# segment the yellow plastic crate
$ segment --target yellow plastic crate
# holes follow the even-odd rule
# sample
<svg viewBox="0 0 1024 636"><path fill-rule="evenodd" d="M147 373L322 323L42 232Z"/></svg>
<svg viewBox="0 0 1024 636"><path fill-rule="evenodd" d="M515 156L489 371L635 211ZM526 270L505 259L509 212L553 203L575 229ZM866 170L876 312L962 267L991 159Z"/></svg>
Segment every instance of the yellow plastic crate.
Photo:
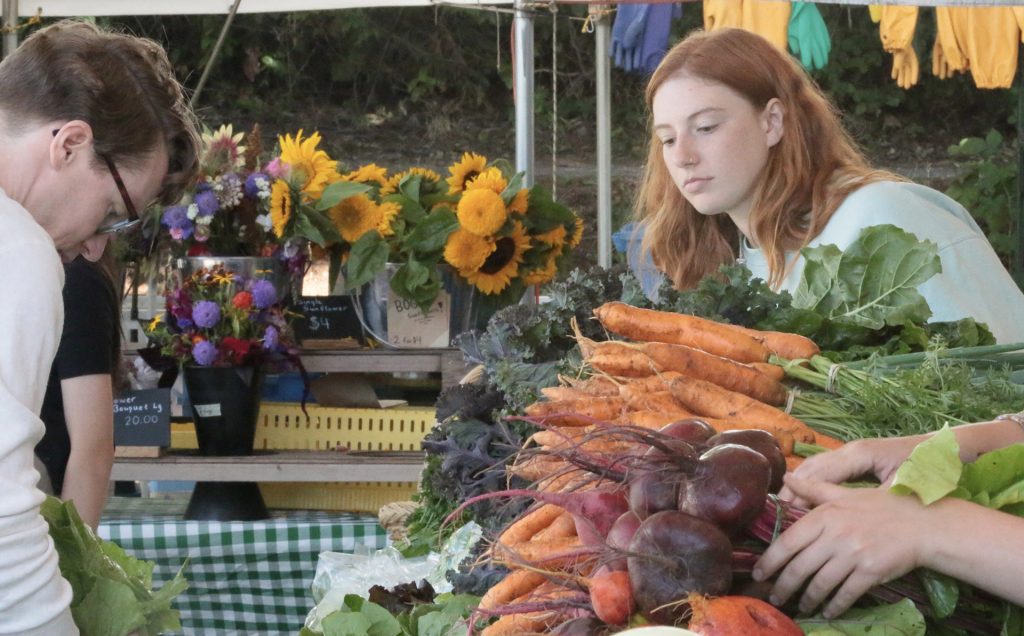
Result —
<svg viewBox="0 0 1024 636"><path fill-rule="evenodd" d="M279 482L269 483L265 482L260 484L260 490L268 507L278 509L311 509L368 513L376 515L381 507L392 502L409 500L418 488L418 483L392 482L373 483L369 482L359 482L339 483Z"/></svg>
<svg viewBox="0 0 1024 636"><path fill-rule="evenodd" d="M174 421L171 425L171 448L176 449L180 449L193 450L198 449L198 445L194 425L190 422L179 423Z"/></svg>
<svg viewBox="0 0 1024 636"><path fill-rule="evenodd" d="M330 450L340 446L353 451L420 451L424 437L435 424L435 410L431 407L397 407L385 409L367 409L326 407L314 405L307 406L308 420L298 404L263 402L261 406L254 445L256 449L307 450Z"/></svg>

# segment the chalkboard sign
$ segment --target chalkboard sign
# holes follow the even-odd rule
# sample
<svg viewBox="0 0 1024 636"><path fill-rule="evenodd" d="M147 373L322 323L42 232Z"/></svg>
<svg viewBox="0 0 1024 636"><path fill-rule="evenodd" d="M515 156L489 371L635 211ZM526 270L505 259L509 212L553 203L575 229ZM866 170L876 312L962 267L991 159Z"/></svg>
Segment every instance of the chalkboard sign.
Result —
<svg viewBox="0 0 1024 636"><path fill-rule="evenodd" d="M113 407L114 423L114 441L116 446L151 446L166 447L170 446L170 389L148 389L125 391L115 398Z"/></svg>
<svg viewBox="0 0 1024 636"><path fill-rule="evenodd" d="M354 308L352 298L346 295L335 295L331 296L301 296L293 309L303 316L296 319L294 327L299 340L330 340L348 338L354 338L362 342L363 338L362 329Z"/></svg>

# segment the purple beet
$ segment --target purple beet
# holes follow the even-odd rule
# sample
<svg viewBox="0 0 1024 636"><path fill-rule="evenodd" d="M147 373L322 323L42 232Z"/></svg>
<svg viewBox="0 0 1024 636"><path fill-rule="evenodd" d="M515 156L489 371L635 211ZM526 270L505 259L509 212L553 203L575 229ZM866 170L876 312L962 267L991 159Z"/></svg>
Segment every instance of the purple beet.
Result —
<svg viewBox="0 0 1024 636"><path fill-rule="evenodd" d="M701 455L697 472L690 478L681 482L678 509L711 522L729 534L734 534L755 518L764 506L771 476L771 471L768 460L760 453L750 448L736 444L721 444L710 449Z"/></svg>

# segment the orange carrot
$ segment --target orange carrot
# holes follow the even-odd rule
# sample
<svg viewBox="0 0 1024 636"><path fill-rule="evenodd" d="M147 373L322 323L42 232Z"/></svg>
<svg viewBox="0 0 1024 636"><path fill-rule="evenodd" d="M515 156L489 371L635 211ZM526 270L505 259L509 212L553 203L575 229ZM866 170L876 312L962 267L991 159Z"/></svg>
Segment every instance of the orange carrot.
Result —
<svg viewBox="0 0 1024 636"><path fill-rule="evenodd" d="M626 406L631 410L652 410L675 414L680 416L678 420L690 413L683 404L680 404L669 390L663 390L649 393L642 393L631 397Z"/></svg>
<svg viewBox="0 0 1024 636"><path fill-rule="evenodd" d="M787 473L794 470L798 467L804 462L806 458L796 455L786 455Z"/></svg>
<svg viewBox="0 0 1024 636"><path fill-rule="evenodd" d="M580 399L594 396L578 388L563 386L554 386L552 387L545 387L541 389L541 394L550 401L563 401Z"/></svg>
<svg viewBox="0 0 1024 636"><path fill-rule="evenodd" d="M737 392L730 391L712 383L692 378L680 378L671 383L671 390L675 398L686 407L691 409L699 415L715 418L762 424L790 432L796 441L809 442L814 441L814 432L802 422L780 410Z"/></svg>
<svg viewBox="0 0 1024 636"><path fill-rule="evenodd" d="M600 396L616 396L619 392L619 384L607 377L601 376L592 376L582 380L578 379L562 378L562 382L567 385L581 390L589 395Z"/></svg>
<svg viewBox="0 0 1024 636"><path fill-rule="evenodd" d="M624 343L609 341L600 343L601 347L596 348L590 355L585 355L584 359L594 369L615 377L643 377L658 373L662 370L646 355Z"/></svg>
<svg viewBox="0 0 1024 636"><path fill-rule="evenodd" d="M830 450L834 450L842 447L845 443L843 441L820 432L816 431L814 433L814 443L817 445Z"/></svg>
<svg viewBox="0 0 1024 636"><path fill-rule="evenodd" d="M670 382L682 375L674 370L661 373L641 378L634 378L622 384L619 388L619 395L628 401L632 397L642 394L667 390Z"/></svg>
<svg viewBox="0 0 1024 636"><path fill-rule="evenodd" d="M625 402L619 397L603 397L599 396L582 398L574 400L558 400L537 402L527 407L525 411L528 416L543 418L548 425L581 426L592 424L594 419L603 420L609 420L618 417L625 406Z"/></svg>
<svg viewBox="0 0 1024 636"><path fill-rule="evenodd" d="M638 308L619 302L610 302L598 307L594 312L604 327L612 332L637 341L666 343L687 345L707 352L741 362L762 362L768 359L770 352L765 346L750 336L724 324L689 315Z"/></svg>
<svg viewBox="0 0 1024 636"><path fill-rule="evenodd" d="M531 455L522 459L518 459L511 465L506 468L507 473L518 476L530 482L540 480L561 472L570 467L568 463L560 458L541 455Z"/></svg>
<svg viewBox="0 0 1024 636"><path fill-rule="evenodd" d="M621 625L626 623L632 614L635 607L628 571L623 570L611 570L602 566L591 578L588 583L591 604L597 617L602 621L611 625Z"/></svg>
<svg viewBox="0 0 1024 636"><path fill-rule="evenodd" d="M743 394L769 404L783 404L786 399L786 389L777 381L772 379L750 366L685 345L672 344L657 342L649 342L641 345L641 350L645 353L664 371L675 371L684 375L704 380Z"/></svg>
<svg viewBox="0 0 1024 636"><path fill-rule="evenodd" d="M570 566L588 557L580 555L580 550L584 546L579 536L568 536L566 537L554 537L544 541L528 541L506 547L500 544L495 546L494 552L498 559L512 564L525 562L539 567L554 568Z"/></svg>
<svg viewBox="0 0 1024 636"><path fill-rule="evenodd" d="M543 574L525 569L513 569L506 577L496 584L483 595L478 606L479 609L490 609L508 604L519 597L524 596L532 592L547 580Z"/></svg>
<svg viewBox="0 0 1024 636"><path fill-rule="evenodd" d="M507 546L530 540L536 534L551 524L565 510L558 506L553 504L544 504L536 508L528 511L510 525L500 534L498 541Z"/></svg>
<svg viewBox="0 0 1024 636"><path fill-rule="evenodd" d="M801 335L783 332L756 330L733 325L737 329L752 337L763 345L770 351L783 358L791 360L809 358L820 353L819 347L811 340Z"/></svg>
<svg viewBox="0 0 1024 636"><path fill-rule="evenodd" d="M780 366L774 364L768 363L754 362L756 363L749 363L751 367L752 367L766 376L774 380L781 382L785 377L785 370Z"/></svg>
<svg viewBox="0 0 1024 636"><path fill-rule="evenodd" d="M794 621L775 607L759 599L746 596L731 596L709 597L696 593L691 593L686 600L690 607L691 615L688 629L702 636L732 636L740 634L747 636L803 636L804 632Z"/></svg>
<svg viewBox="0 0 1024 636"><path fill-rule="evenodd" d="M682 419L693 417L690 413L681 414L674 412L666 412L651 410L639 410L628 412L623 416L627 423L631 425L649 429L657 430L670 423Z"/></svg>
<svg viewBox="0 0 1024 636"><path fill-rule="evenodd" d="M533 540L544 541L551 540L560 537L571 537L577 534L574 518L571 513L565 511L554 520L550 525L539 532L534 536Z"/></svg>

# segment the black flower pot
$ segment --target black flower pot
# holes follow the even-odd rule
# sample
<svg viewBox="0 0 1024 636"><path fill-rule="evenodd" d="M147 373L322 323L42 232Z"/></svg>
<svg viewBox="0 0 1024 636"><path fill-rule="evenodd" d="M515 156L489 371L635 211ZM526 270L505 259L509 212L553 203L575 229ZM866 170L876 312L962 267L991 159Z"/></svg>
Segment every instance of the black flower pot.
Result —
<svg viewBox="0 0 1024 636"><path fill-rule="evenodd" d="M184 381L191 405L200 456L242 456L252 455L263 379L262 369L258 367L210 367L184 366ZM251 520L268 518L269 514L257 484L250 482L197 482L185 514L187 520Z"/></svg>

